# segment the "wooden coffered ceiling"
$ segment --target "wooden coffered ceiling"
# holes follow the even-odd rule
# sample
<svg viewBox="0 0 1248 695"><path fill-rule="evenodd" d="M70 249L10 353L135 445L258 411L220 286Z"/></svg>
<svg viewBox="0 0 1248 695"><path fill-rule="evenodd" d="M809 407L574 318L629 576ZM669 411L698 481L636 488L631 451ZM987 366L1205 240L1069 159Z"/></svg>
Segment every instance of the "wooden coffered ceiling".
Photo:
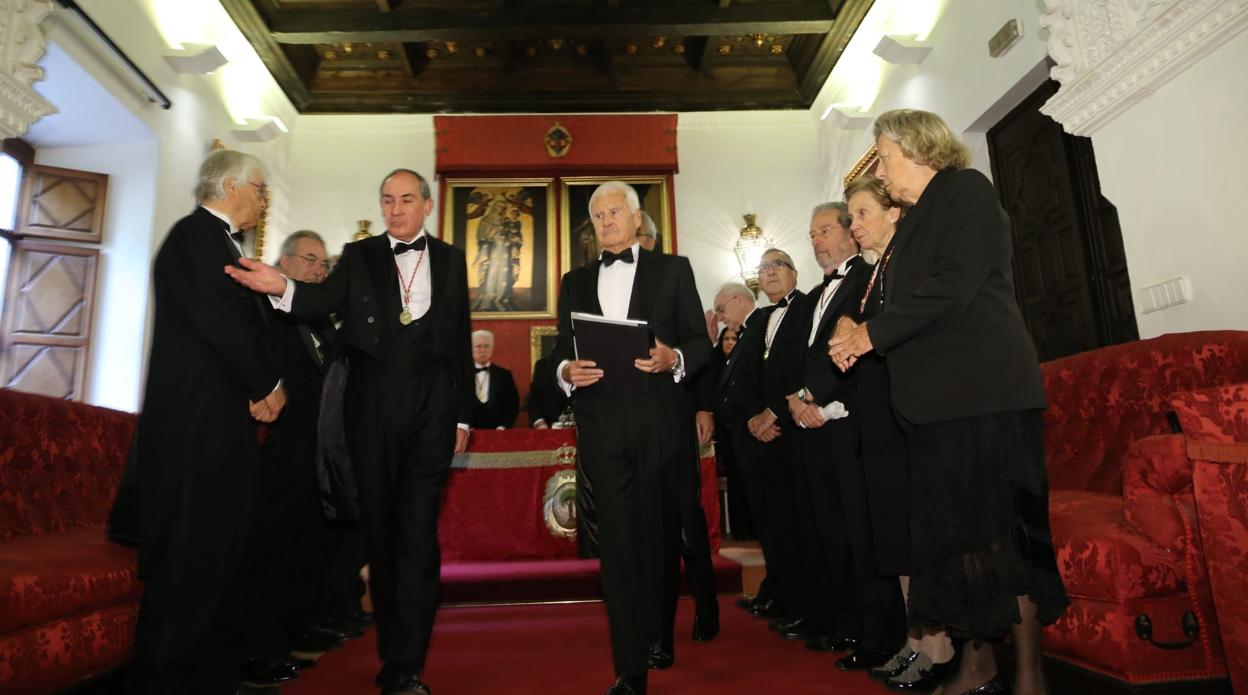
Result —
<svg viewBox="0 0 1248 695"><path fill-rule="evenodd" d="M221 0L295 106L303 113L395 112L568 112L809 108L873 0Z"/></svg>

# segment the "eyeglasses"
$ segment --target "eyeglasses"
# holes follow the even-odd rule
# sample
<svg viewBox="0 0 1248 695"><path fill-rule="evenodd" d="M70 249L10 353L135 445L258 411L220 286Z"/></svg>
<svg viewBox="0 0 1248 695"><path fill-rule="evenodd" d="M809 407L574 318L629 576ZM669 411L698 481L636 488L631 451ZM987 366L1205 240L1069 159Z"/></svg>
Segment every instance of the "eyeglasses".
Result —
<svg viewBox="0 0 1248 695"><path fill-rule="evenodd" d="M258 184L248 180L245 182L256 188L259 196L262 198L266 197L267 193L267 184Z"/></svg>
<svg viewBox="0 0 1248 695"><path fill-rule="evenodd" d="M330 264L328 260L319 260L316 256L309 254L304 255L295 255L295 257L300 259L311 265L319 265L321 269L327 272L330 270Z"/></svg>
<svg viewBox="0 0 1248 695"><path fill-rule="evenodd" d="M788 262L781 259L777 259L771 261L760 263L758 270L760 274L773 270L777 270L782 267L786 267L793 270L793 266Z"/></svg>

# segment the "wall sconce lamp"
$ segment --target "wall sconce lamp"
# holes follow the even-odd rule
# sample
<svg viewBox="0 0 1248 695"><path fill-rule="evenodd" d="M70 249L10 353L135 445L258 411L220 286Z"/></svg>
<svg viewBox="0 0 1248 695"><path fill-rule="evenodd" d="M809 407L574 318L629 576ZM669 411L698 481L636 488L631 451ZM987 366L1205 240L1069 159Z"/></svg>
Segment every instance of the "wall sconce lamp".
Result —
<svg viewBox="0 0 1248 695"><path fill-rule="evenodd" d="M830 105L824 112L821 119L829 122L833 128L844 130L864 130L872 124L874 117L870 112L833 105Z"/></svg>
<svg viewBox="0 0 1248 695"><path fill-rule="evenodd" d="M363 219L357 221L358 228L353 237L353 241L360 241L369 238L371 235L369 231L371 224L371 220Z"/></svg>
<svg viewBox="0 0 1248 695"><path fill-rule="evenodd" d="M175 72L182 74L210 74L226 64L228 60L215 45L191 44L186 44L182 50L169 53L165 55L165 59Z"/></svg>
<svg viewBox="0 0 1248 695"><path fill-rule="evenodd" d="M741 269L741 274L748 287L756 293L760 286L758 278L758 268L764 253L772 245L770 240L765 236L762 229L755 224L756 214L748 213L743 215L746 224L740 231L739 236L734 245L734 250Z"/></svg>
<svg viewBox="0 0 1248 695"><path fill-rule="evenodd" d="M916 65L922 62L933 49L930 43L917 41L914 36L884 35L872 52L887 62L898 65Z"/></svg>
<svg viewBox="0 0 1248 695"><path fill-rule="evenodd" d="M241 141L261 143L268 142L289 131L283 122L277 117L271 117L262 119L248 119L245 126L232 130L233 135Z"/></svg>

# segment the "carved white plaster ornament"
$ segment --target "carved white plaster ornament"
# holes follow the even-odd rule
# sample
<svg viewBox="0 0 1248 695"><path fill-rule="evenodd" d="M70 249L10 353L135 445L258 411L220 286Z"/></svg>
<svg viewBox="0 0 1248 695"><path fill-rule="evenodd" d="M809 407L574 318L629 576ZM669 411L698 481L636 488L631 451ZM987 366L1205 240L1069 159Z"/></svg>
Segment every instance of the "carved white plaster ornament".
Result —
<svg viewBox="0 0 1248 695"><path fill-rule="evenodd" d="M1062 87L1041 109L1074 135L1088 136L1248 26L1248 0L1045 0L1046 10L1039 23L1049 31L1048 52L1056 63L1050 74Z"/></svg>
<svg viewBox="0 0 1248 695"><path fill-rule="evenodd" d="M53 10L50 0L0 0L0 136L6 138L23 136L32 124L41 117L56 112L56 108L31 88L33 82L43 78L43 70L36 64L45 51L46 41L38 23Z"/></svg>

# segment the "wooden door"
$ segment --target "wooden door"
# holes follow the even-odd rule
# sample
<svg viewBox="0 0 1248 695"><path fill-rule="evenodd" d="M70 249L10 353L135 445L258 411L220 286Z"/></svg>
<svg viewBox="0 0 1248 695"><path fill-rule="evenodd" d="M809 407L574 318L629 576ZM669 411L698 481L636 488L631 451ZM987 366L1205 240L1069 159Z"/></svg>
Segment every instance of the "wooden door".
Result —
<svg viewBox="0 0 1248 695"><path fill-rule="evenodd" d="M1091 140L1067 135L1055 121L1040 112L1039 107L1055 93L1058 85L1050 80L987 133L995 185L1013 225L1015 287L1020 308L1042 361L1138 338L1124 252L1115 209L1100 193Z"/></svg>

